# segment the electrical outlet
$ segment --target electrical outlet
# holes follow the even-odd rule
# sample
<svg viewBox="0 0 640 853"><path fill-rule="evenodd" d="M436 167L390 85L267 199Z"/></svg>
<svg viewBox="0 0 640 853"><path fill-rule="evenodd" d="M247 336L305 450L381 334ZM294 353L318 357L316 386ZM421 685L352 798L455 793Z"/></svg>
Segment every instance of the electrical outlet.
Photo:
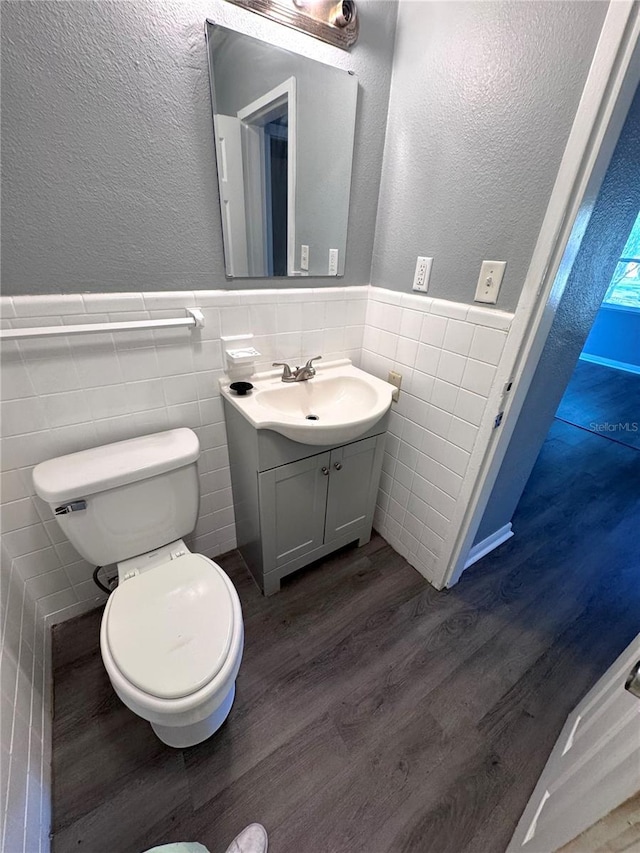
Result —
<svg viewBox="0 0 640 853"><path fill-rule="evenodd" d="M301 247L301 255L300 264L301 270L309 270L309 246L302 244Z"/></svg>
<svg viewBox="0 0 640 853"><path fill-rule="evenodd" d="M413 286L413 291L427 292L430 274L433 261L433 258L429 257L418 256L414 275Z"/></svg>
<svg viewBox="0 0 640 853"><path fill-rule="evenodd" d="M490 304L496 304L506 265L505 261L483 261L478 281L476 293L474 298L476 302L480 302Z"/></svg>
<svg viewBox="0 0 640 853"><path fill-rule="evenodd" d="M328 274L331 276L338 276L338 271L339 249L329 249L329 257Z"/></svg>
<svg viewBox="0 0 640 853"><path fill-rule="evenodd" d="M395 386L397 390L392 393L392 400L398 403L402 381L402 375L395 371L389 371L388 376L388 380L389 384Z"/></svg>

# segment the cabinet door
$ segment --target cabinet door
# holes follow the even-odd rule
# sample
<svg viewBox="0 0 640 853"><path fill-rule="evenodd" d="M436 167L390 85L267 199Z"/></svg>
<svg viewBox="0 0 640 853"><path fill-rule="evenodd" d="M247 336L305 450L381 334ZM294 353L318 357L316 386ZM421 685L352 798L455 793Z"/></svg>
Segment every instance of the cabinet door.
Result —
<svg viewBox="0 0 640 853"><path fill-rule="evenodd" d="M384 436L375 436L331 451L331 474L329 478L325 534L325 544L341 538L353 531L355 536L361 528L371 523L374 509L384 445Z"/></svg>
<svg viewBox="0 0 640 853"><path fill-rule="evenodd" d="M278 467L259 474L261 528L265 573L288 563L323 545L326 501L329 478L330 453L326 452L303 460Z"/></svg>

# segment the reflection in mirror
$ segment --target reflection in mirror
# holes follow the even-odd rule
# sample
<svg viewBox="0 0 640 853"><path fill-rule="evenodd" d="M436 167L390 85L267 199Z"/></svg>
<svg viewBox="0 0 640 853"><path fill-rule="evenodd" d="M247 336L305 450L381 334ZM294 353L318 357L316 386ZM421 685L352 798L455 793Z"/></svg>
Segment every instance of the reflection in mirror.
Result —
<svg viewBox="0 0 640 853"><path fill-rule="evenodd" d="M343 276L344 271L358 83L353 75L208 22L206 26L226 275L230 277L317 276Z"/></svg>

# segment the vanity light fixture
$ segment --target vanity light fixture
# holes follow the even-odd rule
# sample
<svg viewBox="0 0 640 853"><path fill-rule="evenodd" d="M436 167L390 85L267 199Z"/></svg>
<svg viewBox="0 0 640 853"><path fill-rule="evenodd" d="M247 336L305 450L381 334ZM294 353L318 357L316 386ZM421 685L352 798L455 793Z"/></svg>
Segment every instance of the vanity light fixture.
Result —
<svg viewBox="0 0 640 853"><path fill-rule="evenodd" d="M298 30L325 42L343 49L349 49L358 39L359 25L355 0L317 0L227 0L233 4L267 17L277 22Z"/></svg>

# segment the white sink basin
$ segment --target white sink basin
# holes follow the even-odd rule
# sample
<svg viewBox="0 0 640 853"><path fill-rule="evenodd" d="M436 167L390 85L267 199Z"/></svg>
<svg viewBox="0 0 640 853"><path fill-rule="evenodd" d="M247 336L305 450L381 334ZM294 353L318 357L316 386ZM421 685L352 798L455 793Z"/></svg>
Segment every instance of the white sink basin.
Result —
<svg viewBox="0 0 640 853"><path fill-rule="evenodd" d="M256 374L250 378L254 388L247 396L238 396L229 389L230 379L220 380L222 394L258 429L270 429L292 440L309 445L329 445L354 440L368 431L389 410L392 400L393 386L353 366L348 359L316 365L317 375L307 381L286 383L281 381L282 369Z"/></svg>

